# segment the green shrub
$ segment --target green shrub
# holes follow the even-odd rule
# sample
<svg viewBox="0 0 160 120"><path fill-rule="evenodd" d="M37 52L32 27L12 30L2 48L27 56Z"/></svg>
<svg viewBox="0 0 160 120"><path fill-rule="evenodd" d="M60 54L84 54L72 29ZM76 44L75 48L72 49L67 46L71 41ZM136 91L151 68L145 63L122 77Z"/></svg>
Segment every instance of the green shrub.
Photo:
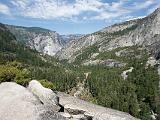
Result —
<svg viewBox="0 0 160 120"><path fill-rule="evenodd" d="M16 83L26 87L26 85L27 87L30 81L30 79L21 79L19 80L14 80L15 83L16 81Z"/></svg>
<svg viewBox="0 0 160 120"><path fill-rule="evenodd" d="M44 87L54 90L56 89L56 86L51 82L47 80L43 79L44 80L39 80L39 81Z"/></svg>
<svg viewBox="0 0 160 120"><path fill-rule="evenodd" d="M19 84L20 82L21 81L23 81L23 82L21 82L22 84L23 83L22 85L24 85L24 82L24 80L25 82L27 77L28 79L28 71L26 69L22 69L22 67L20 67L20 63L16 62L10 62L12 63L8 63L5 65L0 65L0 83L3 82L9 82L13 81L14 82L18 81Z"/></svg>

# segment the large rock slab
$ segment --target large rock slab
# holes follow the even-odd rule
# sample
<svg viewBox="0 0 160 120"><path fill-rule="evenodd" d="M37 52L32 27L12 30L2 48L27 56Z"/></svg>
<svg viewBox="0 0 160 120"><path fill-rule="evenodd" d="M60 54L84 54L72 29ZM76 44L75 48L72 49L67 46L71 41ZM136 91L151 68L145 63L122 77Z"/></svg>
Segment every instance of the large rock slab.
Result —
<svg viewBox="0 0 160 120"><path fill-rule="evenodd" d="M49 89L45 88L37 81L33 80L29 84L28 88L26 88L17 84L12 82L8 82L2 83L0 85L0 107L0 120L136 120L136 118L135 118L130 115L126 113L111 109L92 104L88 102L86 102L77 98L64 93L59 92L55 93ZM62 106L60 107L60 111L56 112L55 111L55 107L59 107L58 105ZM56 101L58 97L59 97L59 101Z"/></svg>
<svg viewBox="0 0 160 120"><path fill-rule="evenodd" d="M127 74L132 72L134 68L132 67L130 67L130 69L123 71L121 75L124 80L126 80L128 76L129 75Z"/></svg>
<svg viewBox="0 0 160 120"><path fill-rule="evenodd" d="M115 110L103 107L96 105L93 104L76 98L71 96L64 93L59 92L57 93L59 97L59 102L63 107L64 105L64 112L67 112L74 116L75 115L81 114L80 115L84 114L84 116L88 118L88 120L92 119L95 120L138 120L127 113L122 112Z"/></svg>
<svg viewBox="0 0 160 120"><path fill-rule="evenodd" d="M102 61L103 60L96 59L98 60L92 60L86 61L82 64L85 66L87 66L92 65L90 66L96 65L100 65Z"/></svg>
<svg viewBox="0 0 160 120"><path fill-rule="evenodd" d="M59 101L59 99L57 95L50 89L43 87L38 81L34 80L33 80L29 83L28 90L33 93L37 98L38 96L38 98L44 105L49 106L53 108L55 112L58 112L60 109L59 105L58 107Z"/></svg>
<svg viewBox="0 0 160 120"><path fill-rule="evenodd" d="M50 107L43 105L41 101L33 94L27 89L26 88L15 83L10 82L6 82L0 84L0 105L0 120L65 120L65 118L54 112Z"/></svg>
<svg viewBox="0 0 160 120"><path fill-rule="evenodd" d="M113 59L109 59L105 60L95 59L97 60L90 60L83 63L84 66L87 66L92 65L90 66L98 65L102 65L113 68L116 67L118 68L123 67L127 64L125 63L123 63L119 61Z"/></svg>
<svg viewBox="0 0 160 120"><path fill-rule="evenodd" d="M119 61L112 59L106 59L108 60L104 60L100 63L103 65L110 67L117 67L118 68L123 67L127 64L125 63L123 63Z"/></svg>
<svg viewBox="0 0 160 120"><path fill-rule="evenodd" d="M158 64L157 60L153 57L149 57L147 63L146 62L146 67L147 69L149 65L150 66L152 67Z"/></svg>

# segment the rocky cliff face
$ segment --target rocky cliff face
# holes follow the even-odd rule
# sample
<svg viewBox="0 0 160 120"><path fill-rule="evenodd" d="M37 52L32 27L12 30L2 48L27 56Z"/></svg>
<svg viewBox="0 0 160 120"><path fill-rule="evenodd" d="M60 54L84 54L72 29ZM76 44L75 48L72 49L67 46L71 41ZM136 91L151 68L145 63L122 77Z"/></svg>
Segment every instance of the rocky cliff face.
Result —
<svg viewBox="0 0 160 120"><path fill-rule="evenodd" d="M23 27L19 26L5 25L16 38L19 41L25 44L31 48L32 49L34 49L41 53L51 55L51 56L55 55L55 53L65 46L68 42L73 41L81 37L82 35L77 34L69 35L59 35L57 32L46 29L35 27Z"/></svg>
<svg viewBox="0 0 160 120"><path fill-rule="evenodd" d="M63 41L65 45L66 44L72 41L79 39L85 35L82 34L71 34L67 35L60 35L60 37Z"/></svg>
<svg viewBox="0 0 160 120"><path fill-rule="evenodd" d="M97 35L91 35L93 34L82 37L79 39L72 41L68 44L61 50L57 52L56 56L61 60L64 59L68 59L72 57L75 58L77 54L74 54L81 50L90 46L96 43L97 41L98 39L99 41L99 36Z"/></svg>
<svg viewBox="0 0 160 120"><path fill-rule="evenodd" d="M60 38L60 35L54 31L52 31L45 29L34 27L23 27L7 25L6 26L10 31L16 38L19 41L25 44L31 48L37 50L39 52L44 53L42 54L47 54L52 56L59 50L63 47L63 42Z"/></svg>
<svg viewBox="0 0 160 120"><path fill-rule="evenodd" d="M160 26L160 8L158 8L155 12L146 17L142 19L133 20L125 22L120 24L116 24L112 26L105 28L99 31L89 35L87 35L79 39L80 40L73 41L67 46L57 53L56 55L60 60L65 59L67 59L71 61L74 61L74 58L80 54L86 48L94 45L98 47L98 51L95 52L100 52L109 51L117 48L129 46L135 46L133 45L142 46L147 49L154 55L159 56L160 36L160 30L159 32Z"/></svg>
<svg viewBox="0 0 160 120"><path fill-rule="evenodd" d="M29 84L28 88L25 88L15 83L9 82L1 83L0 86L0 98L1 96L0 103L1 108L0 111L0 119L3 120L56 120L135 120L137 119L133 117L126 113L111 109L92 104L76 98L61 92L55 93L51 90L43 87L38 81L32 80Z"/></svg>
<svg viewBox="0 0 160 120"><path fill-rule="evenodd" d="M45 101L42 102L41 99L39 99L37 95L29 91L30 89L25 88L15 83L9 82L5 82L7 83L2 83L0 84L0 88L1 92L0 95L2 98L0 101L1 108L0 111L0 119L3 120L66 120L65 118L56 113L54 109L49 106L45 104L44 105ZM45 92L44 88L41 88L41 90L43 90ZM43 97L45 96L40 96ZM50 94L51 96L51 93Z"/></svg>

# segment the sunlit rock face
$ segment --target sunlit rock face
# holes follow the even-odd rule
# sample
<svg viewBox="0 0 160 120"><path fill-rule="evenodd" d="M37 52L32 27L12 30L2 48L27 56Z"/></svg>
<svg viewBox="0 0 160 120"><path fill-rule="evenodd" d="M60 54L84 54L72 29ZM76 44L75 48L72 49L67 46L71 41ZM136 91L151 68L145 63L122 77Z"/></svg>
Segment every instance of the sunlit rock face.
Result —
<svg viewBox="0 0 160 120"><path fill-rule="evenodd" d="M63 116L59 115L52 107L47 105L43 103L45 101L41 101L38 96L31 92L26 88L15 83L11 82L0 83L0 98L1 96L0 103L0 120L66 120ZM38 91L41 92L43 91Z"/></svg>
<svg viewBox="0 0 160 120"><path fill-rule="evenodd" d="M60 50L63 46L64 45L60 43L62 42L60 41L58 33L54 32L49 32L49 33L45 35L41 34L38 35L28 43L29 45L32 49L36 49L37 51L41 53L46 54L53 56L54 56L56 52Z"/></svg>
<svg viewBox="0 0 160 120"><path fill-rule="evenodd" d="M126 113L122 112L108 108L103 107L98 105L95 105L91 103L84 101L61 92L58 92L57 94L59 98L59 103L64 107L64 111L65 113L69 113L73 118L80 118L80 120L139 120ZM66 114L63 115L66 116ZM68 115L67 116L68 118Z"/></svg>
<svg viewBox="0 0 160 120"><path fill-rule="evenodd" d="M31 48L37 50L39 52L44 53L42 54L47 54L52 56L63 47L64 43L61 38L59 34L57 32L41 28L35 27L26 27L16 26L6 25L6 27L10 30L13 35L15 35L16 39L21 42L25 44Z"/></svg>
<svg viewBox="0 0 160 120"><path fill-rule="evenodd" d="M138 120L127 113L126 113L96 105L93 104L79 99L77 98L61 92L56 93L49 89L42 86L38 81L34 80L32 80L29 84L27 88L24 87L12 82L5 82L0 84L0 98L1 96L0 103L0 120Z"/></svg>
<svg viewBox="0 0 160 120"><path fill-rule="evenodd" d="M136 45L144 47L142 48L147 48L148 51L157 58L159 58L160 48L160 7L153 12L153 13L146 17L141 19L134 20L128 21L118 24L113 25L109 27L107 27L101 30L91 34L84 36L79 39L75 41L73 41L64 48L59 51L55 56L61 60L66 59L73 62L76 57L77 56L87 48L91 46L97 46L98 50L97 52L111 51L117 48L134 46Z"/></svg>
<svg viewBox="0 0 160 120"><path fill-rule="evenodd" d="M18 41L20 41L25 44L31 48L36 50L41 53L53 56L57 53L57 51L61 50L68 42L73 41L77 39L78 39L84 35L79 34L63 35L61 35L55 31L52 31L50 30L37 27L24 27L20 26L6 25L6 26L10 31L15 36Z"/></svg>

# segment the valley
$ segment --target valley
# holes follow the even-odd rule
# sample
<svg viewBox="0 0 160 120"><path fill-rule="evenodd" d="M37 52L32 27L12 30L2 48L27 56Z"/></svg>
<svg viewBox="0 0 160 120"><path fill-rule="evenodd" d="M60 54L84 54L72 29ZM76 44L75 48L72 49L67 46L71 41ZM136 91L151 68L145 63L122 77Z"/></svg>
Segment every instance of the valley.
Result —
<svg viewBox="0 0 160 120"><path fill-rule="evenodd" d="M89 102L90 103L100 105L104 107L113 109L128 113L134 117L143 120L160 120L160 50L160 7L151 14L144 18L128 21L110 26L93 33L85 35L80 34L70 35L61 35L54 31L36 27L27 27L8 25L1 23L0 26L0 82L15 82L27 88L31 80L37 80L45 87L49 88L54 91L60 91L71 95L75 97L75 99L81 99ZM67 97L59 92L60 98ZM73 98L68 97L72 102ZM64 103L67 101L61 101L60 102ZM74 102L69 104L74 104ZM125 120L130 120L129 118Z"/></svg>

